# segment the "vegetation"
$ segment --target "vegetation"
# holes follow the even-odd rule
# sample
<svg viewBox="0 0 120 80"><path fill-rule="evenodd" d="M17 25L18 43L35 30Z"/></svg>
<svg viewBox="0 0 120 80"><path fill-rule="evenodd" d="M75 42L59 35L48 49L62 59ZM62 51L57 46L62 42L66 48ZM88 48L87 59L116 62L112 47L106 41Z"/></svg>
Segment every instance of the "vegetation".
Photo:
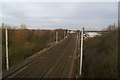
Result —
<svg viewBox="0 0 120 80"><path fill-rule="evenodd" d="M117 58L118 52L118 29L120 32L120 29L117 28L116 25L111 25L105 30L109 31L107 33L103 33L102 36L97 36L91 39L89 39L85 40L84 51L83 66L83 77L86 78L117 78L118 76L118 71L117 73L118 69L117 64L118 64L117 60L119 59Z"/></svg>
<svg viewBox="0 0 120 80"><path fill-rule="evenodd" d="M55 40L55 31L57 30L35 30L27 29L26 25L22 24L20 28L20 29L11 28L11 26L9 26L9 28L7 25L3 24L2 27L2 54L3 52L2 57L2 63L3 63L2 67L4 71L6 69L5 64L6 66L5 61L5 52L6 54L5 48L6 50L5 43L5 27L8 27L8 40L9 54L10 67L11 67L22 61L23 61L28 57L29 57L34 54L45 48L46 48L54 44ZM58 33L59 33L58 37L58 41L59 41L64 38L64 32L62 31L65 31L61 29L57 29Z"/></svg>

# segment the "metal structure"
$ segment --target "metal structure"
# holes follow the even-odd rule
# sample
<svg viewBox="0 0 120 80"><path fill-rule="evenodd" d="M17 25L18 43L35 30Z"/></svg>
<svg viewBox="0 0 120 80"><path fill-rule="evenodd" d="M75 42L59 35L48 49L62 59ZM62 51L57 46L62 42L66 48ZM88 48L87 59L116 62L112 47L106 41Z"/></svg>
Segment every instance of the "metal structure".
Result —
<svg viewBox="0 0 120 80"><path fill-rule="evenodd" d="M6 67L8 71L9 69L9 59L8 55L9 57L8 52L8 30L7 27L5 31L6 33Z"/></svg>
<svg viewBox="0 0 120 80"><path fill-rule="evenodd" d="M80 62L80 77L82 74L82 64L83 52L83 36L84 38L83 31L85 29L82 29L81 34L81 49Z"/></svg>

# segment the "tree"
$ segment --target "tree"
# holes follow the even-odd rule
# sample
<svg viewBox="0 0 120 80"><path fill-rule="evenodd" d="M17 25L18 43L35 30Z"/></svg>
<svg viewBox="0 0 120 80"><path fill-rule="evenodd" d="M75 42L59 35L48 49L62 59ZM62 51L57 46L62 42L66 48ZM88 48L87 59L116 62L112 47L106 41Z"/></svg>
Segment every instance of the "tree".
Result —
<svg viewBox="0 0 120 80"><path fill-rule="evenodd" d="M27 29L27 26L25 24L21 24L20 27L20 29Z"/></svg>
<svg viewBox="0 0 120 80"><path fill-rule="evenodd" d="M5 28L5 24L3 22L2 24L2 28Z"/></svg>

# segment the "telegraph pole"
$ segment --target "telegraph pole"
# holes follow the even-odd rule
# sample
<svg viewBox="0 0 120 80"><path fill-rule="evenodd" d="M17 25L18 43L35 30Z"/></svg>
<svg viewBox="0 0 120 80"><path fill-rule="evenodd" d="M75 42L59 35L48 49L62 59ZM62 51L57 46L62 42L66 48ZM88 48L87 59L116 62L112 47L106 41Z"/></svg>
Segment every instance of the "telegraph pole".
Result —
<svg viewBox="0 0 120 80"><path fill-rule="evenodd" d="M9 69L9 59L8 55L9 57L8 52L8 29L7 28L5 29L6 35L6 67L8 71Z"/></svg>
<svg viewBox="0 0 120 80"><path fill-rule="evenodd" d="M68 36L68 29L67 31L67 38Z"/></svg>
<svg viewBox="0 0 120 80"><path fill-rule="evenodd" d="M56 31L56 44L58 41L58 31Z"/></svg>
<svg viewBox="0 0 120 80"><path fill-rule="evenodd" d="M82 28L81 35L81 49L80 62L80 77L82 73L82 63L83 51L83 35L84 37L83 33L83 29Z"/></svg>

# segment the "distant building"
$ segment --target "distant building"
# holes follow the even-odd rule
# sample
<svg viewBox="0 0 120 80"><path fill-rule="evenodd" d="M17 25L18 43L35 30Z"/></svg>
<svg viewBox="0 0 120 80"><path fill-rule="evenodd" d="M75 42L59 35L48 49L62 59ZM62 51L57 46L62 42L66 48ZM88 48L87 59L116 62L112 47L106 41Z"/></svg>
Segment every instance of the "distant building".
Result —
<svg viewBox="0 0 120 80"><path fill-rule="evenodd" d="M76 32L72 30L67 33L74 33Z"/></svg>
<svg viewBox="0 0 120 80"><path fill-rule="evenodd" d="M101 34L97 32L85 32L84 37L87 38L92 38L96 36L100 36Z"/></svg>

